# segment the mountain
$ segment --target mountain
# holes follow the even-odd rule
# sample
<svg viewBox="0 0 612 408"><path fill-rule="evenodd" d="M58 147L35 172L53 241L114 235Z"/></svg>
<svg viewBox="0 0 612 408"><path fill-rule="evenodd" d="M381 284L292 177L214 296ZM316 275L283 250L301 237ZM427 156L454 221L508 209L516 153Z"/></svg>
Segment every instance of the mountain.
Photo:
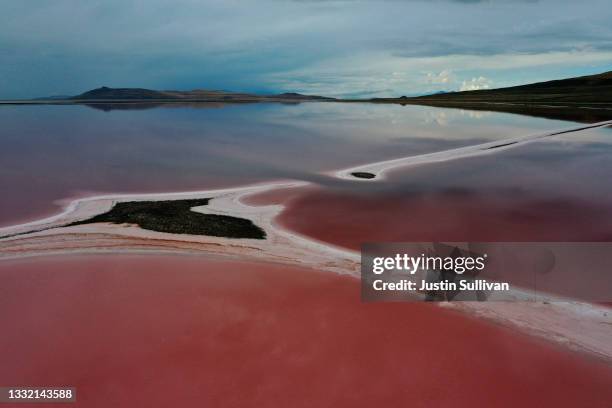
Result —
<svg viewBox="0 0 612 408"><path fill-rule="evenodd" d="M573 103L585 102L590 104L605 103L612 103L612 71L600 74L542 82L505 88L457 92L451 92L417 97L414 99L427 100L468 101L538 103Z"/></svg>
<svg viewBox="0 0 612 408"><path fill-rule="evenodd" d="M285 99L302 100L333 100L334 98L312 95L306 95L298 93L291 92L289 93L284 93L270 96L270 97L275 98Z"/></svg>
<svg viewBox="0 0 612 408"><path fill-rule="evenodd" d="M170 99L170 97L163 92L139 88L111 88L104 86L103 87L97 88L69 98L73 100L113 100L118 99L127 100L125 99L133 100L156 99Z"/></svg>
<svg viewBox="0 0 612 408"><path fill-rule="evenodd" d="M133 101L153 101L168 102L172 101L183 102L229 102L233 101L238 102L265 101L267 100L274 101L328 100L333 98L304 95L296 93L285 93L277 95L269 95L265 96L243 93L234 93L223 91L206 90L176 91L161 91L138 88L111 88L103 86L69 98L74 101L85 101L89 102L98 101L110 102Z"/></svg>
<svg viewBox="0 0 612 408"><path fill-rule="evenodd" d="M503 112L555 119L568 120L586 123L603 121L612 119L612 71L599 74L523 85L504 88L457 92L451 92L406 98L375 98L366 101L377 103L394 103L404 105L422 105L474 110Z"/></svg>
<svg viewBox="0 0 612 408"><path fill-rule="evenodd" d="M103 86L72 97L70 99L79 101L83 100L90 101L94 100L115 101L135 101L158 100L162 101L179 100L202 100L232 98L249 99L258 98L254 95L237 93L230 93L222 91L197 90L187 91L160 91L141 88L111 88Z"/></svg>
<svg viewBox="0 0 612 408"><path fill-rule="evenodd" d="M141 88L112 88L103 86L72 97L53 97L28 100L14 100L0 101L0 104L84 104L91 107L104 110L123 109L148 109L160 106L174 107L184 105L203 108L223 105L228 103L275 102L291 104L306 101L323 101L351 103L387 103L405 105L422 105L486 111L495 111L581 122L597 122L612 119L612 70L601 74L549 81L504 88L457 92L440 92L430 95L412 97L357 99L338 99L319 96L305 95L291 92L274 95L259 95L200 89L185 91L164 90L160 91Z"/></svg>

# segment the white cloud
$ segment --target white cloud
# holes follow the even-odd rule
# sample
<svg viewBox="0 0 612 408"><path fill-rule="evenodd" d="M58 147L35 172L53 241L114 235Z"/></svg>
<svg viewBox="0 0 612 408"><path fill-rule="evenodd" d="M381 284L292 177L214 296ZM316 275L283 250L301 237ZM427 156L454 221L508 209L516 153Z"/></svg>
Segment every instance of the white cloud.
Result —
<svg viewBox="0 0 612 408"><path fill-rule="evenodd" d="M328 59L294 70L283 71L262 75L262 81L281 88L295 90L299 92L337 96L346 96L358 91L371 92L366 96L391 96L424 94L445 90L458 90L463 86L480 86L483 90L485 85L499 87L519 85L524 83L555 79L547 69L557 69L583 67L587 68L612 63L612 51L602 51L582 50L580 51L554 52L534 54L454 55L435 57L401 57L385 52L370 52Z"/></svg>
<svg viewBox="0 0 612 408"><path fill-rule="evenodd" d="M464 80L460 88L460 91L471 91L476 90L487 89L491 88L492 82L488 79L482 76L479 77L470 79L471 80Z"/></svg>
<svg viewBox="0 0 612 408"><path fill-rule="evenodd" d="M426 77L426 82L430 84L448 84L453 83L455 79L453 74L451 70L445 69L438 73L427 72Z"/></svg>

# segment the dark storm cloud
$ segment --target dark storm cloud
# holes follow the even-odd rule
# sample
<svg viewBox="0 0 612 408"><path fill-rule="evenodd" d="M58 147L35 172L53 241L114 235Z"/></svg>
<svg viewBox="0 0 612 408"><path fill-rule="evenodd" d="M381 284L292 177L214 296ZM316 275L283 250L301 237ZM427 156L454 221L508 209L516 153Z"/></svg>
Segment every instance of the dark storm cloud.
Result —
<svg viewBox="0 0 612 408"><path fill-rule="evenodd" d="M452 71L456 87L470 76L500 76L494 82L513 81L512 72L496 66L485 57L519 56L507 62L515 68L523 63L535 67L551 53L583 53L579 56L555 57L557 66L568 65L570 74L578 62L598 67L607 62L605 54L612 49L611 13L608 0L594 0L578 3L567 0L516 1L439 0L431 1L409 0L349 0L327 1L305 0L265 0L253 1L219 0L199 1L123 0L93 1L63 0L28 2L11 0L0 3L0 97L31 97L53 94L77 93L100 85L163 88L217 88L264 92L295 90L332 94L379 91L383 93L400 85L417 89L426 72ZM466 60L457 60L457 56L474 56L484 58L477 66L490 67L488 72L475 71ZM525 60L524 54L537 56Z"/></svg>

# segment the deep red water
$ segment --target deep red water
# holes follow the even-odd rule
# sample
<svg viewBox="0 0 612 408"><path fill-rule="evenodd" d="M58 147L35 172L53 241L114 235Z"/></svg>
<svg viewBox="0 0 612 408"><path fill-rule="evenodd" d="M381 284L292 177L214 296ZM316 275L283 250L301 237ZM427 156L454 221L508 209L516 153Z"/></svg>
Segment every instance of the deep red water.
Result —
<svg viewBox="0 0 612 408"><path fill-rule="evenodd" d="M76 407L245 407L373 407L465 407L484 406L507 407L547 406L562 407L609 407L612 400L612 366L497 326L420 303L361 304L358 280L296 268L211 260L195 257L81 256L0 263L0 349L2 353L0 380L1 385L66 385L78 387Z"/></svg>

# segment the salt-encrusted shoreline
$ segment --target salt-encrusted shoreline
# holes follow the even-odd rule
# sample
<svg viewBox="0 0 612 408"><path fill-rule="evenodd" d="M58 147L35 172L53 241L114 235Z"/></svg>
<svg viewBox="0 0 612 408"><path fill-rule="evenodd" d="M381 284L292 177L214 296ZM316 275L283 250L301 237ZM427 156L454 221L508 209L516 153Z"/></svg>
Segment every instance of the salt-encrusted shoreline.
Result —
<svg viewBox="0 0 612 408"><path fill-rule="evenodd" d="M421 155L405 157L361 165L350 168L337 171L333 174L337 177L344 179L367 181L383 180L389 171L403 167L447 161L490 154L517 147L542 139L568 133L609 126L612 126L612 120L551 131L516 137L453 149ZM352 173L370 173L376 177L369 179L353 177Z"/></svg>
<svg viewBox="0 0 612 408"><path fill-rule="evenodd" d="M288 264L359 277L360 257L357 252L327 244L282 228L273 220L283 209L283 205L250 206L241 201L245 197L274 190L308 186L308 181L278 181L234 188L174 193L101 195L74 200L59 214L39 220L0 229L0 260L55 254L92 253L105 252L203 254L214 256ZM460 302L444 305L475 316L483 317L520 330L612 361L612 316L608 308L549 296L544 302L490 302L482 303ZM117 202L145 200L169 200L211 197L208 205L191 209L202 213L228 215L249 219L264 230L267 236L266 240L229 238L163 233L146 230L131 225L93 224L63 227L68 224L106 212ZM456 149L369 164L335 172L336 177L354 180L352 172L368 172L377 176L369 182L381 180L388 171L400 167L451 160L495 153L547 137L599 127L612 125L611 121L522 137L518 137Z"/></svg>

